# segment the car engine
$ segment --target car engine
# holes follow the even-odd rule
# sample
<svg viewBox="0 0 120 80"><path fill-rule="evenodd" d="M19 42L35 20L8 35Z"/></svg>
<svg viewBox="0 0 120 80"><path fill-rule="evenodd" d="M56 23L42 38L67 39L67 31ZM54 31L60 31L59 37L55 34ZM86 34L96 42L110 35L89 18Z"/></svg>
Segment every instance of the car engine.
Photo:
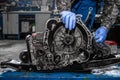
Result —
<svg viewBox="0 0 120 80"><path fill-rule="evenodd" d="M72 65L74 62L81 63L89 61L89 60L95 58L93 59L101 58L105 56L110 54L110 52L109 47L105 46L104 47L106 48L103 48L103 45L97 44L94 40L93 33L90 32L90 31L80 19L80 15L78 18L79 21L76 23L76 27L74 30L70 31L66 29L65 28L63 23L62 23L60 18L53 18L48 20L46 24L46 32L39 32L33 33L30 37L30 35L26 38L28 41L28 46L30 49L31 60L34 65L37 65L37 68L41 70L48 70L57 69L65 67L69 65ZM26 63L27 62L28 64L28 60L23 58L23 54L21 54L20 57L21 60Z"/></svg>

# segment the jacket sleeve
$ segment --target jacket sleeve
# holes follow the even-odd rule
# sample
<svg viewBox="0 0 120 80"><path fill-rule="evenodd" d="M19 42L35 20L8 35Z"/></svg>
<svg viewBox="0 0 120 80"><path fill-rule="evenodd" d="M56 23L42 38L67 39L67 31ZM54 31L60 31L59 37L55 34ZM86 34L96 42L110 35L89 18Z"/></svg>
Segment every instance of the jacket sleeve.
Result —
<svg viewBox="0 0 120 80"><path fill-rule="evenodd" d="M101 25L104 26L109 29L115 22L118 14L119 13L119 9L118 9L120 6L120 0L105 0L105 4L103 10L101 21Z"/></svg>

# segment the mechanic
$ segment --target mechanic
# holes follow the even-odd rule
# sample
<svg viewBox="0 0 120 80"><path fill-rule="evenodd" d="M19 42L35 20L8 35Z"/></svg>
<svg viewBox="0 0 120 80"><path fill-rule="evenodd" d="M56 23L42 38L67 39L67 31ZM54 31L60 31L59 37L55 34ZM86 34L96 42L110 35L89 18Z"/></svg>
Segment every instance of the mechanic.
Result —
<svg viewBox="0 0 120 80"><path fill-rule="evenodd" d="M96 14L98 10L97 10L100 5L98 7L98 4L101 4L102 1L104 4L102 13L101 18L101 26L95 31L95 35L94 35L96 42L100 43L98 42L102 43L106 40L107 34L110 28L115 22L116 19L119 12L118 6L119 8L120 6L120 0L104 0L106 1L102 0L71 0L71 11L63 11L61 12L62 18L63 23L65 24L65 28L71 30L75 29L76 20L76 16L77 14L81 14L82 16L82 18L81 18L84 23L86 23L86 21L90 21L86 24L89 24L87 25L90 30L92 29L93 23L95 18L95 14ZM88 18L89 16L89 20Z"/></svg>

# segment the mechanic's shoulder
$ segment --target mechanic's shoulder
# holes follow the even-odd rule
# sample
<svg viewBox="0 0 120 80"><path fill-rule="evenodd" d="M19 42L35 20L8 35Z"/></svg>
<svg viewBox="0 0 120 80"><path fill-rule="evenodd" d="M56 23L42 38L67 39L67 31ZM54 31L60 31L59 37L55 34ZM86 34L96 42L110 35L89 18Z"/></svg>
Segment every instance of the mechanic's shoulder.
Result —
<svg viewBox="0 0 120 80"><path fill-rule="evenodd" d="M119 4L120 6L120 0L104 0L105 3L112 4Z"/></svg>

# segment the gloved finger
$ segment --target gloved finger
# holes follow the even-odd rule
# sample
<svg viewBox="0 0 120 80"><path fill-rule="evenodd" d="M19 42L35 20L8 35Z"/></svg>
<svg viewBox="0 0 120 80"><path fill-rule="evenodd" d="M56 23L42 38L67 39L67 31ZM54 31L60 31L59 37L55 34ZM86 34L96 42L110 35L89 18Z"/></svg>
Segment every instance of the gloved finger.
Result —
<svg viewBox="0 0 120 80"><path fill-rule="evenodd" d="M100 36L96 35L94 37L95 40L99 39L99 37Z"/></svg>
<svg viewBox="0 0 120 80"><path fill-rule="evenodd" d="M72 23L72 29L74 29L76 25L76 18L75 14L73 19L72 20L73 25Z"/></svg>
<svg viewBox="0 0 120 80"><path fill-rule="evenodd" d="M98 37L100 38L96 39L97 44L98 43L102 43L103 42L103 38L102 37Z"/></svg>
<svg viewBox="0 0 120 80"><path fill-rule="evenodd" d="M101 32L98 30L97 30L95 31L95 35L97 35Z"/></svg>
<svg viewBox="0 0 120 80"><path fill-rule="evenodd" d="M96 30L94 36L95 39L98 39L100 36L99 32L100 34L99 30Z"/></svg>
<svg viewBox="0 0 120 80"><path fill-rule="evenodd" d="M71 16L69 20L69 30L73 30L72 29L75 24L74 21L75 23L74 17L76 17L72 14L73 15L69 15Z"/></svg>
<svg viewBox="0 0 120 80"><path fill-rule="evenodd" d="M65 21L66 15L62 15L62 22L65 23Z"/></svg>
<svg viewBox="0 0 120 80"><path fill-rule="evenodd" d="M106 38L106 36L104 36L102 40L102 42L105 42Z"/></svg>
<svg viewBox="0 0 120 80"><path fill-rule="evenodd" d="M69 25L70 19L70 15L67 15L65 18L65 26L68 30L69 29Z"/></svg>
<svg viewBox="0 0 120 80"><path fill-rule="evenodd" d="M72 30L72 24L73 26L72 19L71 17L70 20L70 21L68 25L69 25L69 30Z"/></svg>

